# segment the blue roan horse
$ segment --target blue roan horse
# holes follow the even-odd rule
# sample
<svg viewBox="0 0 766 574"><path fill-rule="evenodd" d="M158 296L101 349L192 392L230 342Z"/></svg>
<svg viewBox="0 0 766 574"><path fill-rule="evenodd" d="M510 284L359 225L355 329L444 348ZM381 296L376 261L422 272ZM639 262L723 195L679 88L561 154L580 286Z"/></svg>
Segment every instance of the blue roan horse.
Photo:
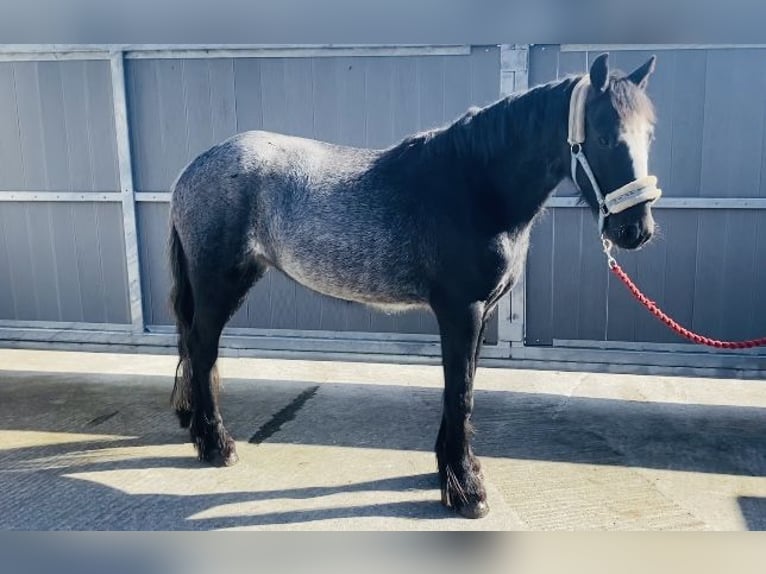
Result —
<svg viewBox="0 0 766 574"><path fill-rule="evenodd" d="M643 88L654 67L654 57L629 75L609 72L606 54L594 60L588 74L556 81L469 111L450 125L415 135L386 150L359 149L261 131L241 133L202 153L186 167L174 184L171 211L170 256L174 283L172 301L177 322L179 363L172 401L183 427L188 426L200 459L218 466L237 462L235 443L225 429L218 403L216 363L221 331L251 287L270 266L319 293L386 309L429 308L435 313L440 330L445 385L442 420L435 446L443 503L466 517L480 517L489 512L479 463L471 448L472 387L484 328L499 299L510 290L521 273L527 252L531 225L555 186L573 173L583 199L600 218L603 235L622 248L635 249L650 239L654 226L649 201L643 196L618 210L604 205L615 191L636 189L635 182L646 179L654 109ZM581 138L571 143L570 107L580 114ZM572 102L581 94L580 113Z"/></svg>

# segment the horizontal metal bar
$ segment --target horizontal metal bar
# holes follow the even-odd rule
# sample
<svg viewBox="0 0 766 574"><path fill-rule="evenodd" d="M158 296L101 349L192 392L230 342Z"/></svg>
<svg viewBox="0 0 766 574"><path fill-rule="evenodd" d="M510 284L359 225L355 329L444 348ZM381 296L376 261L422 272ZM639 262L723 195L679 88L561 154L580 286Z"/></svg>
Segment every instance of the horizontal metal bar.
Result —
<svg viewBox="0 0 766 574"><path fill-rule="evenodd" d="M440 358L432 356L377 354L372 355L359 353L337 352L322 352L254 349L231 349L222 347L219 352L219 357L240 358L260 358L289 359L313 361L346 361L370 363L385 363L431 365L440 365ZM45 343L32 341L22 341L0 340L0 348L21 349L31 349L86 352L101 352L131 354L145 353L161 355L174 355L178 352L175 346L157 344L152 335L135 345L100 343L62 342ZM495 360L482 358L482 361ZM480 363L484 366L492 366L485 363Z"/></svg>
<svg viewBox="0 0 766 574"><path fill-rule="evenodd" d="M172 194L169 192L136 192L134 195L136 202L170 202L171 196Z"/></svg>
<svg viewBox="0 0 766 574"><path fill-rule="evenodd" d="M0 320L0 328L27 329L54 329L59 330L64 329L68 329L84 331L117 332L126 332L132 329L131 324L111 323L103 323L81 322L22 320L5 320Z"/></svg>
<svg viewBox="0 0 766 574"><path fill-rule="evenodd" d="M710 367L698 366L692 363L684 365L655 365L647 362L641 363L614 363L601 359L593 360L586 351L577 361L557 359L556 349L550 349L550 353L541 359L533 359L520 357L515 353L513 359L488 359L481 362L481 366L492 367L552 371L622 374L653 376L706 377L714 378L753 379L761 382L766 376L766 365L752 368L741 368L737 365L728 364L725 359L718 367Z"/></svg>
<svg viewBox="0 0 766 574"><path fill-rule="evenodd" d="M676 366L658 366L644 361L640 363L613 363L601 356L594 358L589 350L582 350L578 360L562 360L557 349L543 349L536 359L519 357L517 352L525 349L514 349L514 358L508 358L506 350L489 349L481 356L480 367L568 371L582 371L604 373L618 373L644 375L711 377L762 380L766 375L766 364L746 366L731 363L725 356L721 358L721 364L715 367L705 367L692 363ZM144 333L131 343L109 340L105 338L100 341L41 341L6 338L0 338L0 348L40 349L47 350L72 350L92 352L137 353L147 353L173 355L177 352L174 342L160 335ZM222 346L220 356L226 357L252 357L315 360L319 361L338 360L359 362L438 365L441 359L436 355L427 356L404 354L377 353L373 354L346 351L340 346L333 352L259 349L254 347L235 349Z"/></svg>
<svg viewBox="0 0 766 574"><path fill-rule="evenodd" d="M228 327L223 330L223 335L242 336L274 337L317 338L340 340L392 341L429 343L440 342L439 335L383 332L345 331L291 329L272 329ZM171 325L149 325L146 330L151 333L164 334L175 334L175 327Z"/></svg>
<svg viewBox="0 0 766 574"><path fill-rule="evenodd" d="M561 52L586 52L601 51L605 52L624 51L655 51L678 50L697 50L738 49L766 49L766 44L563 44L559 47Z"/></svg>
<svg viewBox="0 0 766 574"><path fill-rule="evenodd" d="M179 45L167 44L73 44L16 45L0 45L0 61L80 60L109 59L115 52L123 52L126 59L233 58L282 58L382 56L457 56L470 54L470 45L376 45L310 44L300 45L220 44Z"/></svg>
<svg viewBox="0 0 766 574"><path fill-rule="evenodd" d="M331 352L338 351L373 354L382 353L429 356L441 356L440 344L433 342L378 341L328 339L320 338L233 336L222 336L222 345L228 348L283 350L322 352Z"/></svg>
<svg viewBox="0 0 766 574"><path fill-rule="evenodd" d="M534 360L552 360L570 362L582 362L633 365L644 365L666 367L674 367L693 366L713 369L722 368L746 370L766 370L766 355L754 355L732 351L721 351L706 353L612 350L585 348L525 347L518 348L514 347L511 351L511 358Z"/></svg>
<svg viewBox="0 0 766 574"><path fill-rule="evenodd" d="M721 354L722 350L715 350L709 347L692 343L682 343L633 342L621 341L552 339L553 347L566 348L611 350L641 352L673 352L707 354ZM766 348L754 348L737 350L736 355L747 354L766 357Z"/></svg>
<svg viewBox="0 0 766 574"><path fill-rule="evenodd" d="M119 202L123 199L120 192L67 192L45 191L0 191L0 202L31 202L35 201L50 202Z"/></svg>
<svg viewBox="0 0 766 574"><path fill-rule="evenodd" d="M731 198L697 197L682 198L678 197L667 197L659 200L654 207L658 209L748 209L761 210L766 209L766 198ZM43 191L0 191L0 201L51 201L74 202L119 202L123 199L120 192L65 192ZM553 197L548 200L545 205L550 208L586 208L584 204L578 202L579 197ZM169 202L171 198L171 192L136 192L135 199L139 202Z"/></svg>
<svg viewBox="0 0 766 574"><path fill-rule="evenodd" d="M6 52L0 48L0 62L32 62L43 61L102 60L109 60L109 52L96 50L90 51L46 51L24 52Z"/></svg>
<svg viewBox="0 0 766 574"><path fill-rule="evenodd" d="M337 46L315 47L298 46L294 47L278 46L278 47L244 48L220 48L216 49L202 48L178 50L173 48L153 50L147 49L125 52L126 59L183 59L228 58L306 58L329 57L391 57L414 56L464 56L470 54L470 46L366 46L342 47Z"/></svg>
<svg viewBox="0 0 766 574"><path fill-rule="evenodd" d="M731 198L697 197L682 198L678 197L669 197L658 200L654 207L660 209L766 209L766 198ZM545 203L546 207L555 208L587 207L578 202L579 197L552 197ZM136 193L137 202L170 202L171 193L144 193Z"/></svg>
<svg viewBox="0 0 766 574"><path fill-rule="evenodd" d="M330 339L318 337L297 337L242 335L238 336L224 335L221 340L221 347L228 350L243 351L249 350L324 353L344 353L350 356L358 354L367 355L391 355L431 357L439 358L441 354L440 344L434 340L430 342L340 339ZM51 343L66 343L100 345L115 345L126 347L148 344L161 347L176 348L176 338L173 334L125 332L111 332L53 328L47 329L24 329L0 327L0 347L9 342L46 344ZM486 357L508 358L510 349L490 345L483 348L482 355Z"/></svg>
<svg viewBox="0 0 766 574"><path fill-rule="evenodd" d="M766 209L766 198L731 198L709 197L667 197L659 200L653 207L659 209ZM546 207L559 208L588 207L579 201L579 197L570 197L550 197L546 203Z"/></svg>

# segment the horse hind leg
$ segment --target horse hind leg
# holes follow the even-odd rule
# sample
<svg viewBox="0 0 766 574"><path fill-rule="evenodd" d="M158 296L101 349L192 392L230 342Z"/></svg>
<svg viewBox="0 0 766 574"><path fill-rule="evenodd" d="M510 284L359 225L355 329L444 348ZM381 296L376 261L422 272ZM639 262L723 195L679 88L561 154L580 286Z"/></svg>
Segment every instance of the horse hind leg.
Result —
<svg viewBox="0 0 766 574"><path fill-rule="evenodd" d="M216 366L221 333L225 325L240 305L247 292L254 282L262 276L266 269L265 265L253 261L246 268L238 267L228 272L204 273L194 278L194 320L188 340L188 356L190 400L189 426L191 441L195 445L199 459L217 466L230 466L238 460L234 441L224 427L218 396L219 379Z"/></svg>
<svg viewBox="0 0 766 574"><path fill-rule="evenodd" d="M189 425L191 439L196 448L199 459L217 466L230 466L237 461L236 448L233 440L225 429L219 406L215 377L213 372L218 355L219 341L224 322L217 313L197 308L189 345L189 360L191 368L190 386L193 407Z"/></svg>

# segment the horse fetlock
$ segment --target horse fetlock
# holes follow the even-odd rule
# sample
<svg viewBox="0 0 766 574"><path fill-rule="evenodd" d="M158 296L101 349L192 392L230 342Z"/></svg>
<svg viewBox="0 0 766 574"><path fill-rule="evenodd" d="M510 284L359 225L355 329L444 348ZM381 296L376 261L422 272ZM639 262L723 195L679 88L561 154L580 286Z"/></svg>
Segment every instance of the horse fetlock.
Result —
<svg viewBox="0 0 766 574"><path fill-rule="evenodd" d="M205 416L198 416L194 413L191 418L190 433L192 442L195 446L200 461L206 462L216 467L231 466L238 461L235 442L227 432L222 422L218 421L209 421Z"/></svg>
<svg viewBox="0 0 766 574"><path fill-rule="evenodd" d="M467 518L481 518L489 512L486 491L484 487L480 464L478 459L472 455L456 463L444 463L439 458L439 473L441 485L441 501L447 507L452 508L461 515Z"/></svg>

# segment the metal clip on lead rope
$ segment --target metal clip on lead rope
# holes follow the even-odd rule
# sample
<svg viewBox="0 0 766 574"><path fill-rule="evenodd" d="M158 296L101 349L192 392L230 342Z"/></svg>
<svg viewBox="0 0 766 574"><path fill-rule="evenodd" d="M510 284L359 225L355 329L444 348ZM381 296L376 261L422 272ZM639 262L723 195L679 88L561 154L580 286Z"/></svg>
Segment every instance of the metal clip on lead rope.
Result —
<svg viewBox="0 0 766 574"><path fill-rule="evenodd" d="M606 256L608 265L610 269L614 269L617 265L616 259L612 255L611 251L613 247L613 243L603 235L601 235L601 239L604 252Z"/></svg>

